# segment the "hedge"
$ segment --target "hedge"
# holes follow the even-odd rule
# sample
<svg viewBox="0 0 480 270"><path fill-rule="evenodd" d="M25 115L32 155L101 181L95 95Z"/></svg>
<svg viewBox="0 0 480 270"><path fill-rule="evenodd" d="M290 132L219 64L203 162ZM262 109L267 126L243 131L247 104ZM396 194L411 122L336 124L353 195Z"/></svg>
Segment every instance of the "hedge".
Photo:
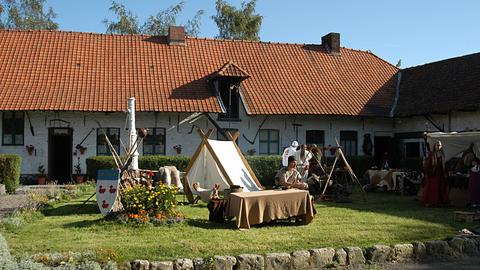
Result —
<svg viewBox="0 0 480 270"><path fill-rule="evenodd" d="M12 194L19 185L20 179L21 158L19 155L7 154L0 154L0 184L4 184L7 192Z"/></svg>
<svg viewBox="0 0 480 270"><path fill-rule="evenodd" d="M274 185L275 181L274 180L276 173L281 166L282 160L281 156L275 155L268 156L264 156L258 155L260 156L246 156L247 161L254 172L257 178L263 186L269 187Z"/></svg>
<svg viewBox="0 0 480 270"><path fill-rule="evenodd" d="M172 165L177 167L180 171L184 171L187 168L190 157L180 156L139 156L139 167L143 169L152 170L156 170L160 167L168 165ZM94 156L86 159L87 171L87 175L89 179L97 179L97 171L100 169L108 169L116 167L113 158L110 156Z"/></svg>
<svg viewBox="0 0 480 270"><path fill-rule="evenodd" d="M281 166L281 156L277 155L270 156L246 156L246 159L249 164L262 185L267 186L274 186L274 178L276 173ZM181 171L185 171L191 157L179 156L139 156L139 167L143 169L157 170L160 167L167 165L172 165L177 167ZM96 156L87 158L87 174L90 179L96 179L98 169L103 169L114 168L115 166L113 159L109 156ZM374 163L373 157L363 156L354 156L352 157L346 157L358 177L361 177ZM329 166L333 164L333 157L327 158ZM338 164L342 167L342 161Z"/></svg>

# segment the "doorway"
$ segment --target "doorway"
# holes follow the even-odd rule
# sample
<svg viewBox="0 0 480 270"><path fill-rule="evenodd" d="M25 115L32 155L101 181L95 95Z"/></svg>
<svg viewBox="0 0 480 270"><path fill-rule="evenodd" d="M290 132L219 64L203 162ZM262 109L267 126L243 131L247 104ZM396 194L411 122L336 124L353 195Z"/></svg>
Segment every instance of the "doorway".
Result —
<svg viewBox="0 0 480 270"><path fill-rule="evenodd" d="M381 167L385 157L385 153L389 153L387 157L391 164L393 157L393 150L394 150L392 137L388 136L375 136L374 139L374 149L375 163L378 168L380 168ZM394 165L390 164L389 164L391 168Z"/></svg>
<svg viewBox="0 0 480 270"><path fill-rule="evenodd" d="M72 181L72 156L73 138L72 133L73 133L71 128L49 128L48 147L48 175L50 180L55 181L60 184L64 184Z"/></svg>

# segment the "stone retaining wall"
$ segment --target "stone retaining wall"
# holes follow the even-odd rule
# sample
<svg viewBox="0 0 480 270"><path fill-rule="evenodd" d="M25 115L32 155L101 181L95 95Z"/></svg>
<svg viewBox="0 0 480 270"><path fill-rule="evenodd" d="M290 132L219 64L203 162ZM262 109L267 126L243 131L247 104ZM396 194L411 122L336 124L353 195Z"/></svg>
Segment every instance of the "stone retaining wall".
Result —
<svg viewBox="0 0 480 270"><path fill-rule="evenodd" d="M160 262L156 261L137 260L124 264L123 267L135 270L208 270L212 269L221 270L296 270L318 269L337 267L353 267L367 264L393 262L399 262L423 259L430 257L444 257L448 256L455 257L480 255L480 237L455 237L447 241L441 241L437 240L424 243L416 241L410 244L397 244L392 246L384 245L376 245L364 249L357 247L347 247L338 249L328 248L323 248L297 251L290 253L272 253L264 255L250 254L244 254L236 256L215 256L209 259L198 258L192 259L178 259L174 261L164 261Z"/></svg>

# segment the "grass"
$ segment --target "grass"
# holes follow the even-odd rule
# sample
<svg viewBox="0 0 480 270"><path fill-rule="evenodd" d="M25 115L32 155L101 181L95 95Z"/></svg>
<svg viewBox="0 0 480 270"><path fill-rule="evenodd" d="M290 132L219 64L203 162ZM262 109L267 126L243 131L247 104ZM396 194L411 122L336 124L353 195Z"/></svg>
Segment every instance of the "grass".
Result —
<svg viewBox="0 0 480 270"><path fill-rule="evenodd" d="M236 255L244 253L252 253L291 252L296 250L325 247L335 247L356 246L365 247L380 243L386 244L407 243L417 240L422 241L447 238L466 225L453 222L453 208L424 208L412 197L403 197L398 195L377 193L368 195L365 202L360 195L353 195L353 203L345 204L331 202L316 204L317 215L310 225L300 226L287 222L280 222L274 225L259 225L245 231L236 230L234 220L221 225L208 222L208 211L205 204L179 206L187 218L184 223L157 227L146 225L128 225L106 220L99 213L95 201L79 207L88 196L67 202L58 203L43 212L44 216L13 230L0 230L7 240L12 253L18 256L43 252L79 251L92 250L98 253L114 254L114 259L118 261L137 259L162 260L181 258L210 257L214 255Z"/></svg>

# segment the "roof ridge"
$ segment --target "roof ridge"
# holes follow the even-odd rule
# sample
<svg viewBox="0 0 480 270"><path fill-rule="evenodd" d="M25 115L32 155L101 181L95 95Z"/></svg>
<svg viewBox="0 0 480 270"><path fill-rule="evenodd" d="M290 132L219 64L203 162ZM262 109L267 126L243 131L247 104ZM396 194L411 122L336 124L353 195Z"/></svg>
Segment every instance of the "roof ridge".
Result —
<svg viewBox="0 0 480 270"><path fill-rule="evenodd" d="M108 33L88 32L77 31L59 30L38 29L0 29L0 32L36 32L41 33L45 32L50 33L56 33L77 34L89 35L110 36L132 36L147 37L151 37L156 36L158 35L137 34L124 34ZM163 37L165 36L160 36Z"/></svg>
<svg viewBox="0 0 480 270"><path fill-rule="evenodd" d="M90 32L74 31L62 30L30 29L0 29L0 32L45 32L58 33L81 34L89 35L112 36L127 36L152 37L166 37L166 35L160 35L138 34L124 34L106 33ZM219 42L239 42L248 43L269 44L278 45L301 46L317 46L321 47L323 45L319 43L291 43L287 42L267 41L256 41L250 40L232 39L228 39L205 37L198 37L186 36L187 39L198 40L205 40ZM355 49L343 46L340 47L343 49L358 52L366 53L371 54L376 57L388 64L394 67L395 66L378 56L373 53L369 50L365 50Z"/></svg>
<svg viewBox="0 0 480 270"><path fill-rule="evenodd" d="M398 71L401 70L400 68L396 66L382 58L377 55L371 51L369 50L365 51L366 53L371 55L389 65L394 68Z"/></svg>
<svg viewBox="0 0 480 270"><path fill-rule="evenodd" d="M412 66L401 70L407 70L415 68L437 64L443 62L451 61L452 60L457 59L470 57L476 55L480 55L480 52L475 52L477 53L473 53L465 55L457 56L445 59L435 61L422 64L414 66Z"/></svg>

